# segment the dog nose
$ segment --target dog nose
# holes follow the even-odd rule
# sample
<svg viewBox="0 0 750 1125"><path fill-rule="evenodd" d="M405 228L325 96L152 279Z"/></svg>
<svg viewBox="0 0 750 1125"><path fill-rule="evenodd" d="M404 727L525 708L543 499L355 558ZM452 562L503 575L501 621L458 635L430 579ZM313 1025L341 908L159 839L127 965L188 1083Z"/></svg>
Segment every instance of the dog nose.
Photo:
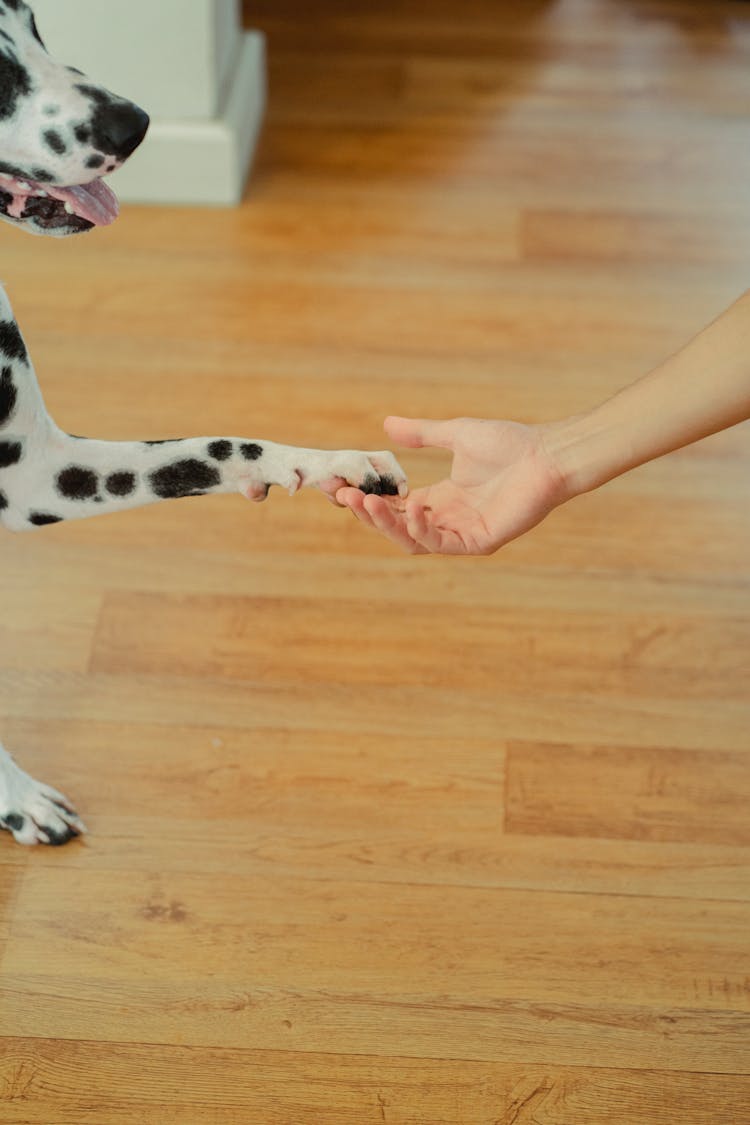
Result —
<svg viewBox="0 0 750 1125"><path fill-rule="evenodd" d="M149 116L134 103L118 103L107 108L99 118L98 143L103 151L124 160L136 149L145 137L150 121Z"/></svg>

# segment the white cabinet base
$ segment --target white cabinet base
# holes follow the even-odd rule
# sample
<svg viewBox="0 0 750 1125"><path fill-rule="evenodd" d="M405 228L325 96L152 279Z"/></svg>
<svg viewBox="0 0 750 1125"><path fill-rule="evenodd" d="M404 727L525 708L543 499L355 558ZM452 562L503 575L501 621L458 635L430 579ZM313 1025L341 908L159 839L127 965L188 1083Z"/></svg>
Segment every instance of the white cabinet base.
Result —
<svg viewBox="0 0 750 1125"><path fill-rule="evenodd" d="M114 190L124 202L232 205L240 200L254 153L264 114L266 89L265 42L262 33L252 32L241 35L234 65L226 81L224 99L217 116L211 119L175 120L155 118L145 141L124 167L110 178Z"/></svg>
<svg viewBox="0 0 750 1125"><path fill-rule="evenodd" d="M144 143L111 181L122 200L159 203L232 205L240 199L252 158L264 111L266 89L264 40L262 34L242 31L240 0L98 0L32 0L40 31L55 59L79 68L94 81L137 102L150 114L152 125Z"/></svg>

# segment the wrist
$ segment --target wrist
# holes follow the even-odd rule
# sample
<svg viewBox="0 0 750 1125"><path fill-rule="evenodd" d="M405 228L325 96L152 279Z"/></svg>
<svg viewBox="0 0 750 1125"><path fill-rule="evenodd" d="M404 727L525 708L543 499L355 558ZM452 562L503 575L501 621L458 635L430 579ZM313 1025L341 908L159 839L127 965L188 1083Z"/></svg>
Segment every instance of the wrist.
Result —
<svg viewBox="0 0 750 1125"><path fill-rule="evenodd" d="M608 426L593 412L574 416L542 426L542 438L546 452L553 464L557 475L561 482L565 498L569 499L595 489L624 470L615 461L613 454L622 443L622 438L617 441Z"/></svg>

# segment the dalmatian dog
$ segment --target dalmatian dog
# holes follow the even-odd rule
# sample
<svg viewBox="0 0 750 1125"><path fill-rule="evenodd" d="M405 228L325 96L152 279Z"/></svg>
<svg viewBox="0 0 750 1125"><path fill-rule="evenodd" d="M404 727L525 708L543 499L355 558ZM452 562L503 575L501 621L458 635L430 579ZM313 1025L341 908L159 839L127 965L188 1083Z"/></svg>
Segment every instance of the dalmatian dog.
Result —
<svg viewBox="0 0 750 1125"><path fill-rule="evenodd" d="M10 531L23 531L175 498L235 491L254 501L263 500L273 484L295 493L301 486L316 486L331 496L344 482L375 494L406 494L405 475L389 452L327 451L292 447L256 438L216 436L164 441L107 442L75 436L62 431L49 416L22 336L5 293L0 288L0 522ZM117 198L101 177L121 166L142 142L150 120L140 107L88 80L79 70L56 63L47 53L29 6L22 0L0 0L0 218L31 233L62 238L111 224L118 215ZM0 823L19 843L60 845L85 831L82 821L64 795L28 776L0 746Z"/></svg>

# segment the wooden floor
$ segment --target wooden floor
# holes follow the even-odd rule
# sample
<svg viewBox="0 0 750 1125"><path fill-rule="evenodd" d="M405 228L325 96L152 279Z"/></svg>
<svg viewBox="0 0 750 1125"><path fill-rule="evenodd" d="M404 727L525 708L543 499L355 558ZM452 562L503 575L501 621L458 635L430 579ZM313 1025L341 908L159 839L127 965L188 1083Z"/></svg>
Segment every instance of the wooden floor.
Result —
<svg viewBox="0 0 750 1125"><path fill-rule="evenodd" d="M750 432L744 426L642 470L570 505L489 561L406 558L313 495L273 496L264 507L210 497L3 539L0 719L4 738L27 768L75 798L92 831L84 844L28 851L0 839L0 1120L5 1125L744 1125L750 1116ZM128 209L110 232L60 245L1 230L2 270L57 420L75 432L122 438L229 432L304 444L380 446L384 413L550 418L585 408L663 358L750 285L750 5L682 0L384 0L249 0L248 15L269 34L272 97L262 155L239 211ZM417 484L444 470L437 454L403 458Z"/></svg>

